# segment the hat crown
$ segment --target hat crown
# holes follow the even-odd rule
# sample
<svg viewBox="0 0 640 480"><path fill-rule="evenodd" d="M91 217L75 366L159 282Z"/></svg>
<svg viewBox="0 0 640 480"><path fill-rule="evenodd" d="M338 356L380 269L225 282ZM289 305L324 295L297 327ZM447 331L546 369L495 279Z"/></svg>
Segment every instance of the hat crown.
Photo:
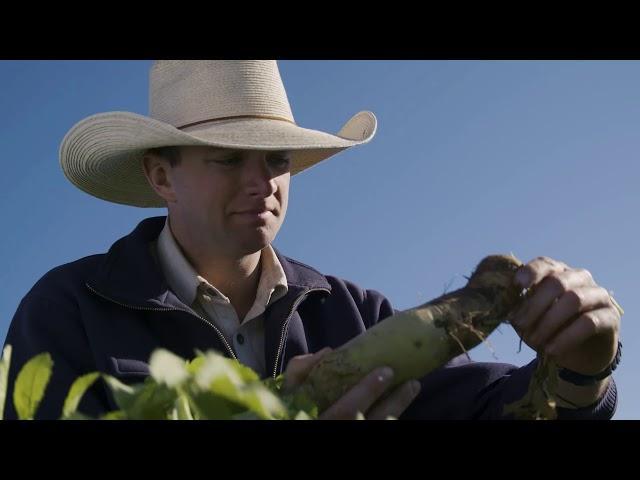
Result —
<svg viewBox="0 0 640 480"><path fill-rule="evenodd" d="M276 61L254 60L163 60L154 62L150 72L150 117L180 128L194 124L238 117L254 117L282 119L293 123L294 119Z"/></svg>

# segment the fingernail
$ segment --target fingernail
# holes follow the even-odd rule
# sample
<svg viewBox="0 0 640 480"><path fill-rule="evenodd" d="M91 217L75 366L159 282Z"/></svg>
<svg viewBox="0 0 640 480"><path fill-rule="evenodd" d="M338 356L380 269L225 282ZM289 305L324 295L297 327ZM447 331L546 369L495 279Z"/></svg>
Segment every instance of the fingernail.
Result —
<svg viewBox="0 0 640 480"><path fill-rule="evenodd" d="M382 382L386 382L392 378L394 374L393 370L389 367L385 367L380 370L380 371L378 375L378 379Z"/></svg>
<svg viewBox="0 0 640 480"><path fill-rule="evenodd" d="M421 383L418 381L415 380L411 382L411 387L413 395L416 396L418 395L421 389Z"/></svg>

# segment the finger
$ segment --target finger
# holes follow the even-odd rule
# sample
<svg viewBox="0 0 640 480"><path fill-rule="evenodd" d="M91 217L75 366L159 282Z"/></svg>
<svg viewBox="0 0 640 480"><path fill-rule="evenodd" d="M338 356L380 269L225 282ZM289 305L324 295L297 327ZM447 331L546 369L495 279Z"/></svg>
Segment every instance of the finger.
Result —
<svg viewBox="0 0 640 480"><path fill-rule="evenodd" d="M619 317L615 309L609 307L589 311L582 314L559 333L552 340L544 351L551 356L556 357L567 353L579 346L592 337L606 333L617 332L619 325Z"/></svg>
<svg viewBox="0 0 640 480"><path fill-rule="evenodd" d="M355 419L358 412L364 412L368 411L372 404L376 402L391 385L393 380L393 372L389 367L384 367L373 371L369 374L355 386L351 388L348 392L320 415L320 419Z"/></svg>
<svg viewBox="0 0 640 480"><path fill-rule="evenodd" d="M366 418L373 420L382 420L386 419L390 416L397 418L407 409L420 392L421 384L416 380L404 383L389 394L373 405L367 413Z"/></svg>
<svg viewBox="0 0 640 480"><path fill-rule="evenodd" d="M314 366L328 353L332 350L331 347L326 347L313 354L300 355L292 357L287 366L284 373L285 381L284 379L283 388L285 392L291 390L296 386L302 383Z"/></svg>
<svg viewBox="0 0 640 480"><path fill-rule="evenodd" d="M610 298L608 292L604 289L600 287L583 287L570 290L561 295L557 301L550 306L533 328L523 332L524 339L530 347L536 350L542 347L566 325L579 314L605 307L610 306Z"/></svg>
<svg viewBox="0 0 640 480"><path fill-rule="evenodd" d="M532 291L532 296L525 300L520 308L514 315L511 322L520 331L525 335L532 330L545 312L553 305L556 300L567 292L590 284L590 275L588 271L581 269L572 269L561 272L557 271L549 273Z"/></svg>
<svg viewBox="0 0 640 480"><path fill-rule="evenodd" d="M522 288L530 288L540 282L545 277L551 273L564 271L570 269L565 263L546 257L537 257L537 258L519 268L513 280Z"/></svg>

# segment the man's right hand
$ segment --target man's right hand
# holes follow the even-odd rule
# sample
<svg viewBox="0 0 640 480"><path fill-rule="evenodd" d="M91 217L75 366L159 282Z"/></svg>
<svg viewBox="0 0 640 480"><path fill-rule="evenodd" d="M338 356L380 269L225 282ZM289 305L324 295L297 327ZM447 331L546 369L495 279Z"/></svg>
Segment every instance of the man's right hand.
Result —
<svg viewBox="0 0 640 480"><path fill-rule="evenodd" d="M356 419L359 412L363 414L366 419L375 419L379 420L391 417L398 418L409 406L419 393L421 384L415 380L407 382L395 388L388 395L384 396L393 382L393 371L388 367L383 367L375 370L366 376L343 396L319 415L319 419L328 420L351 420ZM325 355L332 350L328 347L313 354L302 355L293 357L288 364L284 373L285 379L283 387L285 391L291 391L303 382L311 370L321 359Z"/></svg>

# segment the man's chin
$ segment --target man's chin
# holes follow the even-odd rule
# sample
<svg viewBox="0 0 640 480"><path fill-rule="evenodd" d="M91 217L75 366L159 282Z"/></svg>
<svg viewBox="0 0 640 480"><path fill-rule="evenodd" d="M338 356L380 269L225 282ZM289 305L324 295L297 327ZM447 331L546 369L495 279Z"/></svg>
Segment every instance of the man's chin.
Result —
<svg viewBox="0 0 640 480"><path fill-rule="evenodd" d="M248 239L244 239L239 245L239 250L242 255L250 255L260 251L272 243L273 238L268 235L256 235L255 238Z"/></svg>

